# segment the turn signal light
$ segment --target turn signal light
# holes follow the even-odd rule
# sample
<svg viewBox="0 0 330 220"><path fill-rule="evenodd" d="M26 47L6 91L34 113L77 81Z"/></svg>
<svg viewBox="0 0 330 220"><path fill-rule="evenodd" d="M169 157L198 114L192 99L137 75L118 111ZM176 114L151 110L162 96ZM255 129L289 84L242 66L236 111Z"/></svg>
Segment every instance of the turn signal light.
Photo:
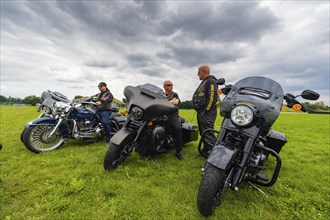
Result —
<svg viewBox="0 0 330 220"><path fill-rule="evenodd" d="M299 104L294 104L292 107L293 110L297 111L301 110L302 106Z"/></svg>
<svg viewBox="0 0 330 220"><path fill-rule="evenodd" d="M153 126L153 122L151 121L147 123L147 126Z"/></svg>
<svg viewBox="0 0 330 220"><path fill-rule="evenodd" d="M124 113L127 117L129 115L129 111L127 110L125 110Z"/></svg>
<svg viewBox="0 0 330 220"><path fill-rule="evenodd" d="M223 94L222 90L220 89L218 90L217 91L218 96L219 95Z"/></svg>

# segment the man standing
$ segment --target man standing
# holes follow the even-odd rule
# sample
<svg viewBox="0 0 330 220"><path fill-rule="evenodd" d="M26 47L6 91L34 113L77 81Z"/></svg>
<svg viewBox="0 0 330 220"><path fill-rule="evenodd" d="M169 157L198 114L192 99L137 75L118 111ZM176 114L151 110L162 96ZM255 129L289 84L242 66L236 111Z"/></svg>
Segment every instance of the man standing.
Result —
<svg viewBox="0 0 330 220"><path fill-rule="evenodd" d="M183 144L182 135L182 131L181 120L179 116L178 111L170 115L167 115L169 120L169 126L171 126L174 140L176 148L176 152L175 155L179 160L183 160L184 159L181 153L182 146ZM170 80L166 80L163 84L164 88L164 92L169 102L176 106L178 106L181 102L177 93L173 91L173 84Z"/></svg>
<svg viewBox="0 0 330 220"><path fill-rule="evenodd" d="M112 93L109 90L106 83L104 82L100 82L98 86L100 93L96 94L95 104L97 108L96 112L99 116L101 119L102 124L104 128L104 130L106 134L106 141L104 145L105 146L110 146L111 130L110 124L109 122L111 114L111 112L113 97Z"/></svg>
<svg viewBox="0 0 330 220"><path fill-rule="evenodd" d="M214 124L216 119L217 113L217 107L216 105L218 98L217 92L218 88L216 81L217 79L212 75L210 75L210 70L208 66L204 65L199 67L198 74L200 80L202 81L196 90L193 96L193 104L194 108L197 112L197 120L200 134L201 136L206 129L214 129ZM203 142L204 146L202 152L207 157L214 146L216 139L213 132L208 132L204 135Z"/></svg>

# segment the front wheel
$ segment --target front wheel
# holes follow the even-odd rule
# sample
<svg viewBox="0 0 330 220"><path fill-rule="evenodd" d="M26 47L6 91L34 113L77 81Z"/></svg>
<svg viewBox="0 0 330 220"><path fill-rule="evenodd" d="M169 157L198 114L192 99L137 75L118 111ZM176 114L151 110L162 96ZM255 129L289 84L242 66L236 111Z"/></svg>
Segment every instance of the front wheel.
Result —
<svg viewBox="0 0 330 220"><path fill-rule="evenodd" d="M35 153L38 153L46 151L50 151L55 149L63 145L64 141L64 140L62 136L59 131L56 131L53 135L49 137L49 135L55 126L52 124L37 124L39 125L34 125L27 128L22 132L22 140L27 149Z"/></svg>
<svg viewBox="0 0 330 220"><path fill-rule="evenodd" d="M201 181L198 192L197 199L197 205L199 210L202 215L207 216L212 215L213 209L220 204L221 200L225 193L229 185L229 175L227 175L225 171L220 169L216 167L211 164L207 163L205 167L205 172Z"/></svg>
<svg viewBox="0 0 330 220"><path fill-rule="evenodd" d="M125 147L121 145L118 145L111 143L106 153L104 160L104 169L108 171L113 170L122 162L127 158L128 154L128 152L124 152Z"/></svg>

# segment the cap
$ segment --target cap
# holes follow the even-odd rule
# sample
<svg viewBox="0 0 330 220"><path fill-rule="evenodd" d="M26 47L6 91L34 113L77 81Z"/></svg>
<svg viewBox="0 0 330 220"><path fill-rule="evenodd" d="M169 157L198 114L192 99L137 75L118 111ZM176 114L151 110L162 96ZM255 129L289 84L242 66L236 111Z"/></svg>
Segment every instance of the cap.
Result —
<svg viewBox="0 0 330 220"><path fill-rule="evenodd" d="M106 86L108 85L104 82L100 82L98 86L100 87L101 86Z"/></svg>

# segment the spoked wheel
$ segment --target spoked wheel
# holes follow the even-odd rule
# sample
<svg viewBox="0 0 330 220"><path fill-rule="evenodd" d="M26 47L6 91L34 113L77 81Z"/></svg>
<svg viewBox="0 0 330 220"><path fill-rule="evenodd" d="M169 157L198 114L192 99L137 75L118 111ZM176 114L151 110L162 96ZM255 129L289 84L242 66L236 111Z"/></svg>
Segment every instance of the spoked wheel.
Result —
<svg viewBox="0 0 330 220"><path fill-rule="evenodd" d="M229 180L231 176L231 172L228 176L225 171L218 168L208 163L207 163L205 167L205 172L199 187L197 198L197 205L199 210L202 215L207 216L212 215L214 208L219 205L226 191L229 186Z"/></svg>
<svg viewBox="0 0 330 220"><path fill-rule="evenodd" d="M49 136L54 127L54 125L50 124L39 124L41 125L37 125L31 126L27 128L22 133L22 138L23 142L27 148L31 151L35 153L39 153L45 151L50 151L55 149L63 145L64 141L59 131L57 131L51 136Z"/></svg>

